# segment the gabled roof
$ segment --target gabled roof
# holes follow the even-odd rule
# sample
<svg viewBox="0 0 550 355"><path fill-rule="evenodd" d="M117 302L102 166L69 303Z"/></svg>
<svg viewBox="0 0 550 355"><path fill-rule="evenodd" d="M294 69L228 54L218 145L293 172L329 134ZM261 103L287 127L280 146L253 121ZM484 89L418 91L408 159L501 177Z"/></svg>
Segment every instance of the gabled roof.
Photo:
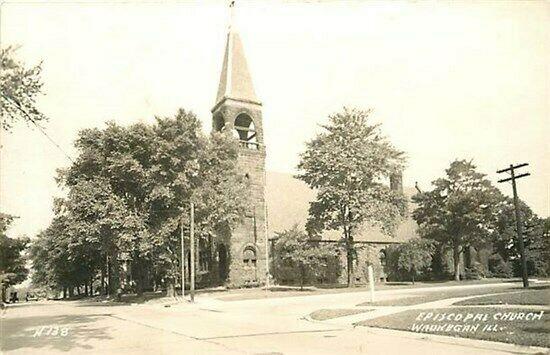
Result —
<svg viewBox="0 0 550 355"><path fill-rule="evenodd" d="M240 36L236 30L230 29L227 37L227 41L222 68L215 107L226 98L242 101L260 104L255 92L252 81Z"/></svg>
<svg viewBox="0 0 550 355"><path fill-rule="evenodd" d="M296 224L303 229L308 217L309 202L313 201L315 197L315 192L308 187L305 183L288 174L271 172L267 172L266 191L266 199L268 211L268 238L273 238L277 232L281 232L292 227ZM397 243L406 241L409 239L418 237L416 230L417 226L416 222L409 216L402 221L397 230L395 236L390 236L382 232L378 229L366 225L359 229L353 240L359 242L382 243ZM323 233L322 239L327 240L336 241L341 239L341 231L327 231ZM414 188L404 188L405 195L410 198L415 192ZM409 202L409 212L415 207Z"/></svg>

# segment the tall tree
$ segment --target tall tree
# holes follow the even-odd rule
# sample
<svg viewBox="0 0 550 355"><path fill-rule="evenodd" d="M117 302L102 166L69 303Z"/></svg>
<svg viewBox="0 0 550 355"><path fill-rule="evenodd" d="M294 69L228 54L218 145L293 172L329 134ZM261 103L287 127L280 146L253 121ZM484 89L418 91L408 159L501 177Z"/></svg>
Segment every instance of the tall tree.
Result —
<svg viewBox="0 0 550 355"><path fill-rule="evenodd" d="M46 119L46 117L38 109L36 105L37 96L42 93L41 68L41 63L32 67L26 67L25 64L15 58L16 47L9 46L0 50L0 114L1 120L0 125L0 129L9 130L15 122L22 120L28 122L37 123Z"/></svg>
<svg viewBox="0 0 550 355"><path fill-rule="evenodd" d="M451 248L453 252L454 278L460 281L460 254L469 246L480 246L488 240L494 230L496 216L495 207L500 198L500 193L485 177L485 175L476 171L476 167L471 161L461 160L454 160L446 171L446 176L431 182L435 189L414 195L413 200L418 206L413 213L413 217L419 225L418 233L423 237L433 239L445 246Z"/></svg>
<svg viewBox="0 0 550 355"><path fill-rule="evenodd" d="M536 274L540 276L547 276L550 272L549 266L550 264L550 245L547 238L544 233L545 221L537 216L525 202L520 200L519 203L519 210L523 227L523 235L529 272L529 274ZM498 205L496 225L492 239L494 251L499 254L504 262L513 261L516 265L516 270L521 269L519 246L517 238L515 208L512 198L503 196Z"/></svg>
<svg viewBox="0 0 550 355"><path fill-rule="evenodd" d="M217 132L209 137L202 133L200 122L194 114L180 109L174 117L157 118L154 125L136 124L125 128L110 122L105 129L89 129L81 131L76 143L80 155L70 167L59 172L59 183L68 189L67 197L59 201L56 215L66 222L58 239L68 243L62 256L82 267L79 273L91 278L98 272L111 274L109 285L112 292L118 288L119 260L124 259L131 263L131 273L139 293L142 289L145 274L153 274L164 280L169 294L173 294L174 286L178 275L180 258L180 228L189 226L188 208L191 201L195 203L196 209L195 219L198 237L211 242L218 229L231 228L245 208L244 178L236 171L237 147L233 139ZM53 274L59 273L56 268L49 268ZM36 248L43 247L44 243L38 243ZM78 283L86 280L71 280ZM35 255L43 255L37 250Z"/></svg>
<svg viewBox="0 0 550 355"><path fill-rule="evenodd" d="M17 284L25 280L28 274L28 271L25 265L26 260L22 253L26 249L29 239L25 237L21 238L9 238L6 233L13 220L14 216L9 215L4 213L0 213L0 289L2 301L5 301L5 291L7 287Z"/></svg>
<svg viewBox="0 0 550 355"><path fill-rule="evenodd" d="M74 287L78 286L76 280L78 276L76 263L72 261L70 250L71 239L69 233L69 225L66 217L62 216L56 216L48 227L39 233L33 241L30 248L30 255L33 270L32 277L32 281L35 286L44 286L52 290L62 290L65 296L68 294L72 296Z"/></svg>
<svg viewBox="0 0 550 355"><path fill-rule="evenodd" d="M344 108L343 111L329 116L329 123L322 126L323 132L306 144L306 150L301 155L298 167L301 172L297 177L305 182L317 192L316 199L310 204L307 228L309 234L319 234L326 230L340 230L346 250L347 262L347 278L348 286L352 286L355 281L353 266L355 254L354 237L358 227L366 223L380 228L389 234L393 233L399 221L406 213L406 200L401 191L392 191L385 182L390 175L402 171L405 161L403 152L398 150L382 135L379 124L370 124L369 117L371 112Z"/></svg>

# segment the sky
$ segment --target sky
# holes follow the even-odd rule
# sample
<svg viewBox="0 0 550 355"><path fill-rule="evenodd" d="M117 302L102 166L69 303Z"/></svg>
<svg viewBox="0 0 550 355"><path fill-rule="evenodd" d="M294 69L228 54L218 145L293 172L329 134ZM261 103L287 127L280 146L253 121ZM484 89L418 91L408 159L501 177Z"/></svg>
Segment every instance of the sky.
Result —
<svg viewBox="0 0 550 355"><path fill-rule="evenodd" d="M495 171L513 164L528 162L531 176L518 181L519 194L541 217L550 215L550 152L548 140L550 125L550 2L479 1L425 2L326 1L322 2L239 1L235 13L235 23L240 32L257 94L262 102L268 171L294 173L305 142L313 138L329 115L347 106L374 110L372 116L395 146L407 153L408 161L403 184L413 186L416 180L424 190L456 159L470 159L495 183L501 177ZM154 116L172 116L180 106L197 114L208 132L221 68L229 18L228 1L135 3L129 2L4 2L0 7L0 46L19 44L18 58L31 65L43 62L44 93L37 105L50 118L44 129L62 147L63 153L34 128L23 123L0 137L0 210L18 216L10 234L33 236L48 225L53 215L53 197L64 195L54 180L56 170L71 164L65 154L77 156L73 144L79 129L104 126L110 119L124 125L140 122L154 122ZM497 184L505 194L511 195L511 184Z"/></svg>

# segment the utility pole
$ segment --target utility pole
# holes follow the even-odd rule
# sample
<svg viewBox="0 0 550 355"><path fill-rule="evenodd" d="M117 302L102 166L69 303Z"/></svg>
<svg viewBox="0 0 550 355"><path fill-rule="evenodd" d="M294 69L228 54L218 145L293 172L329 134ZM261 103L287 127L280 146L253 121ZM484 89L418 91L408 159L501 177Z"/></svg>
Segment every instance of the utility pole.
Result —
<svg viewBox="0 0 550 355"><path fill-rule="evenodd" d="M270 287L270 281L269 254L269 250L268 225L268 209L267 202L264 198L264 225L265 247L266 270L266 282L265 289L267 294ZM267 174L264 168L264 197L266 196L266 190Z"/></svg>
<svg viewBox="0 0 550 355"><path fill-rule="evenodd" d="M194 226L194 205L191 201L190 208L190 253L191 261L190 270L191 274L190 283L190 298L191 302L194 302L195 288L195 249Z"/></svg>
<svg viewBox="0 0 550 355"><path fill-rule="evenodd" d="M515 166L511 164L509 168L498 170L497 173L510 172L511 177L499 180L498 182L501 183L512 181L513 197L514 205L515 209L516 223L516 228L518 236L518 242L521 259L523 287L528 289L529 285L527 270L526 255L525 257L524 243L521 218L519 208L519 201L517 193L516 180L520 178L525 177L530 175L530 173L526 173L518 175L517 176L515 170L523 167L528 166L528 163L524 163Z"/></svg>
<svg viewBox="0 0 550 355"><path fill-rule="evenodd" d="M182 214L181 227L181 287L182 297L184 300L185 296L185 259L184 238L184 219Z"/></svg>

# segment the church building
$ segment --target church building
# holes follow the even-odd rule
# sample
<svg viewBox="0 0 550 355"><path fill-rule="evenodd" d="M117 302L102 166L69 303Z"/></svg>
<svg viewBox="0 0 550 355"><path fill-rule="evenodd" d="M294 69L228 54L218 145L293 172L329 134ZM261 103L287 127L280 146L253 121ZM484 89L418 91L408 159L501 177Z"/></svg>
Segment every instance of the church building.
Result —
<svg viewBox="0 0 550 355"><path fill-rule="evenodd" d="M267 172L265 167L266 151L263 127L262 104L256 95L245 55L243 44L236 28L229 26L219 85L214 105L212 109L212 130L230 134L240 143L237 164L239 173L243 174L248 185L248 207L237 226L230 230L220 232L216 237L216 250L209 250L204 253L209 255L201 276L199 266L199 282L203 285L221 284L231 287L253 286L265 284L270 273L269 264L277 238L276 234L297 225L303 228L308 217L309 203L315 199L315 193L305 183L288 174ZM418 238L417 223L409 216L400 223L394 236L386 235L378 229L367 226L359 229L354 237L357 253L355 260L355 281L360 284L367 281L366 265L373 265L375 272L375 280L385 281L388 275L385 269L385 250L388 246L405 242L412 238ZM414 188L403 188L402 173L389 176L389 188L403 192L409 201L409 210L414 209L411 198L415 193ZM345 253L342 248L339 266L330 271L330 277L320 282L339 283L346 283L345 260ZM340 231L328 231L323 234L321 242L331 243L337 247L341 238Z"/></svg>
<svg viewBox="0 0 550 355"><path fill-rule="evenodd" d="M269 252L276 240L276 233L290 228L295 225L304 226L308 213L309 202L314 199L314 192L307 185L288 174L266 173L265 167L266 151L263 128L262 105L255 92L240 36L234 28L230 27L227 38L218 90L212 112L212 130L229 133L239 141L238 171L243 174L248 184L248 209L236 227L217 236L217 274L215 278L221 283L233 287L251 286L265 283L268 272ZM377 231L366 229L357 236L358 264L364 263L372 255L381 256L375 268L378 274L376 279L384 279L382 251L386 246L404 241L415 236L415 223L409 219L401 225L395 238L387 236ZM335 243L340 239L340 235L335 231L324 233L323 242ZM390 178L392 188L402 190L401 176L397 175ZM343 282L344 273L335 271L331 282ZM357 278L358 283L364 281L364 275L358 271Z"/></svg>

